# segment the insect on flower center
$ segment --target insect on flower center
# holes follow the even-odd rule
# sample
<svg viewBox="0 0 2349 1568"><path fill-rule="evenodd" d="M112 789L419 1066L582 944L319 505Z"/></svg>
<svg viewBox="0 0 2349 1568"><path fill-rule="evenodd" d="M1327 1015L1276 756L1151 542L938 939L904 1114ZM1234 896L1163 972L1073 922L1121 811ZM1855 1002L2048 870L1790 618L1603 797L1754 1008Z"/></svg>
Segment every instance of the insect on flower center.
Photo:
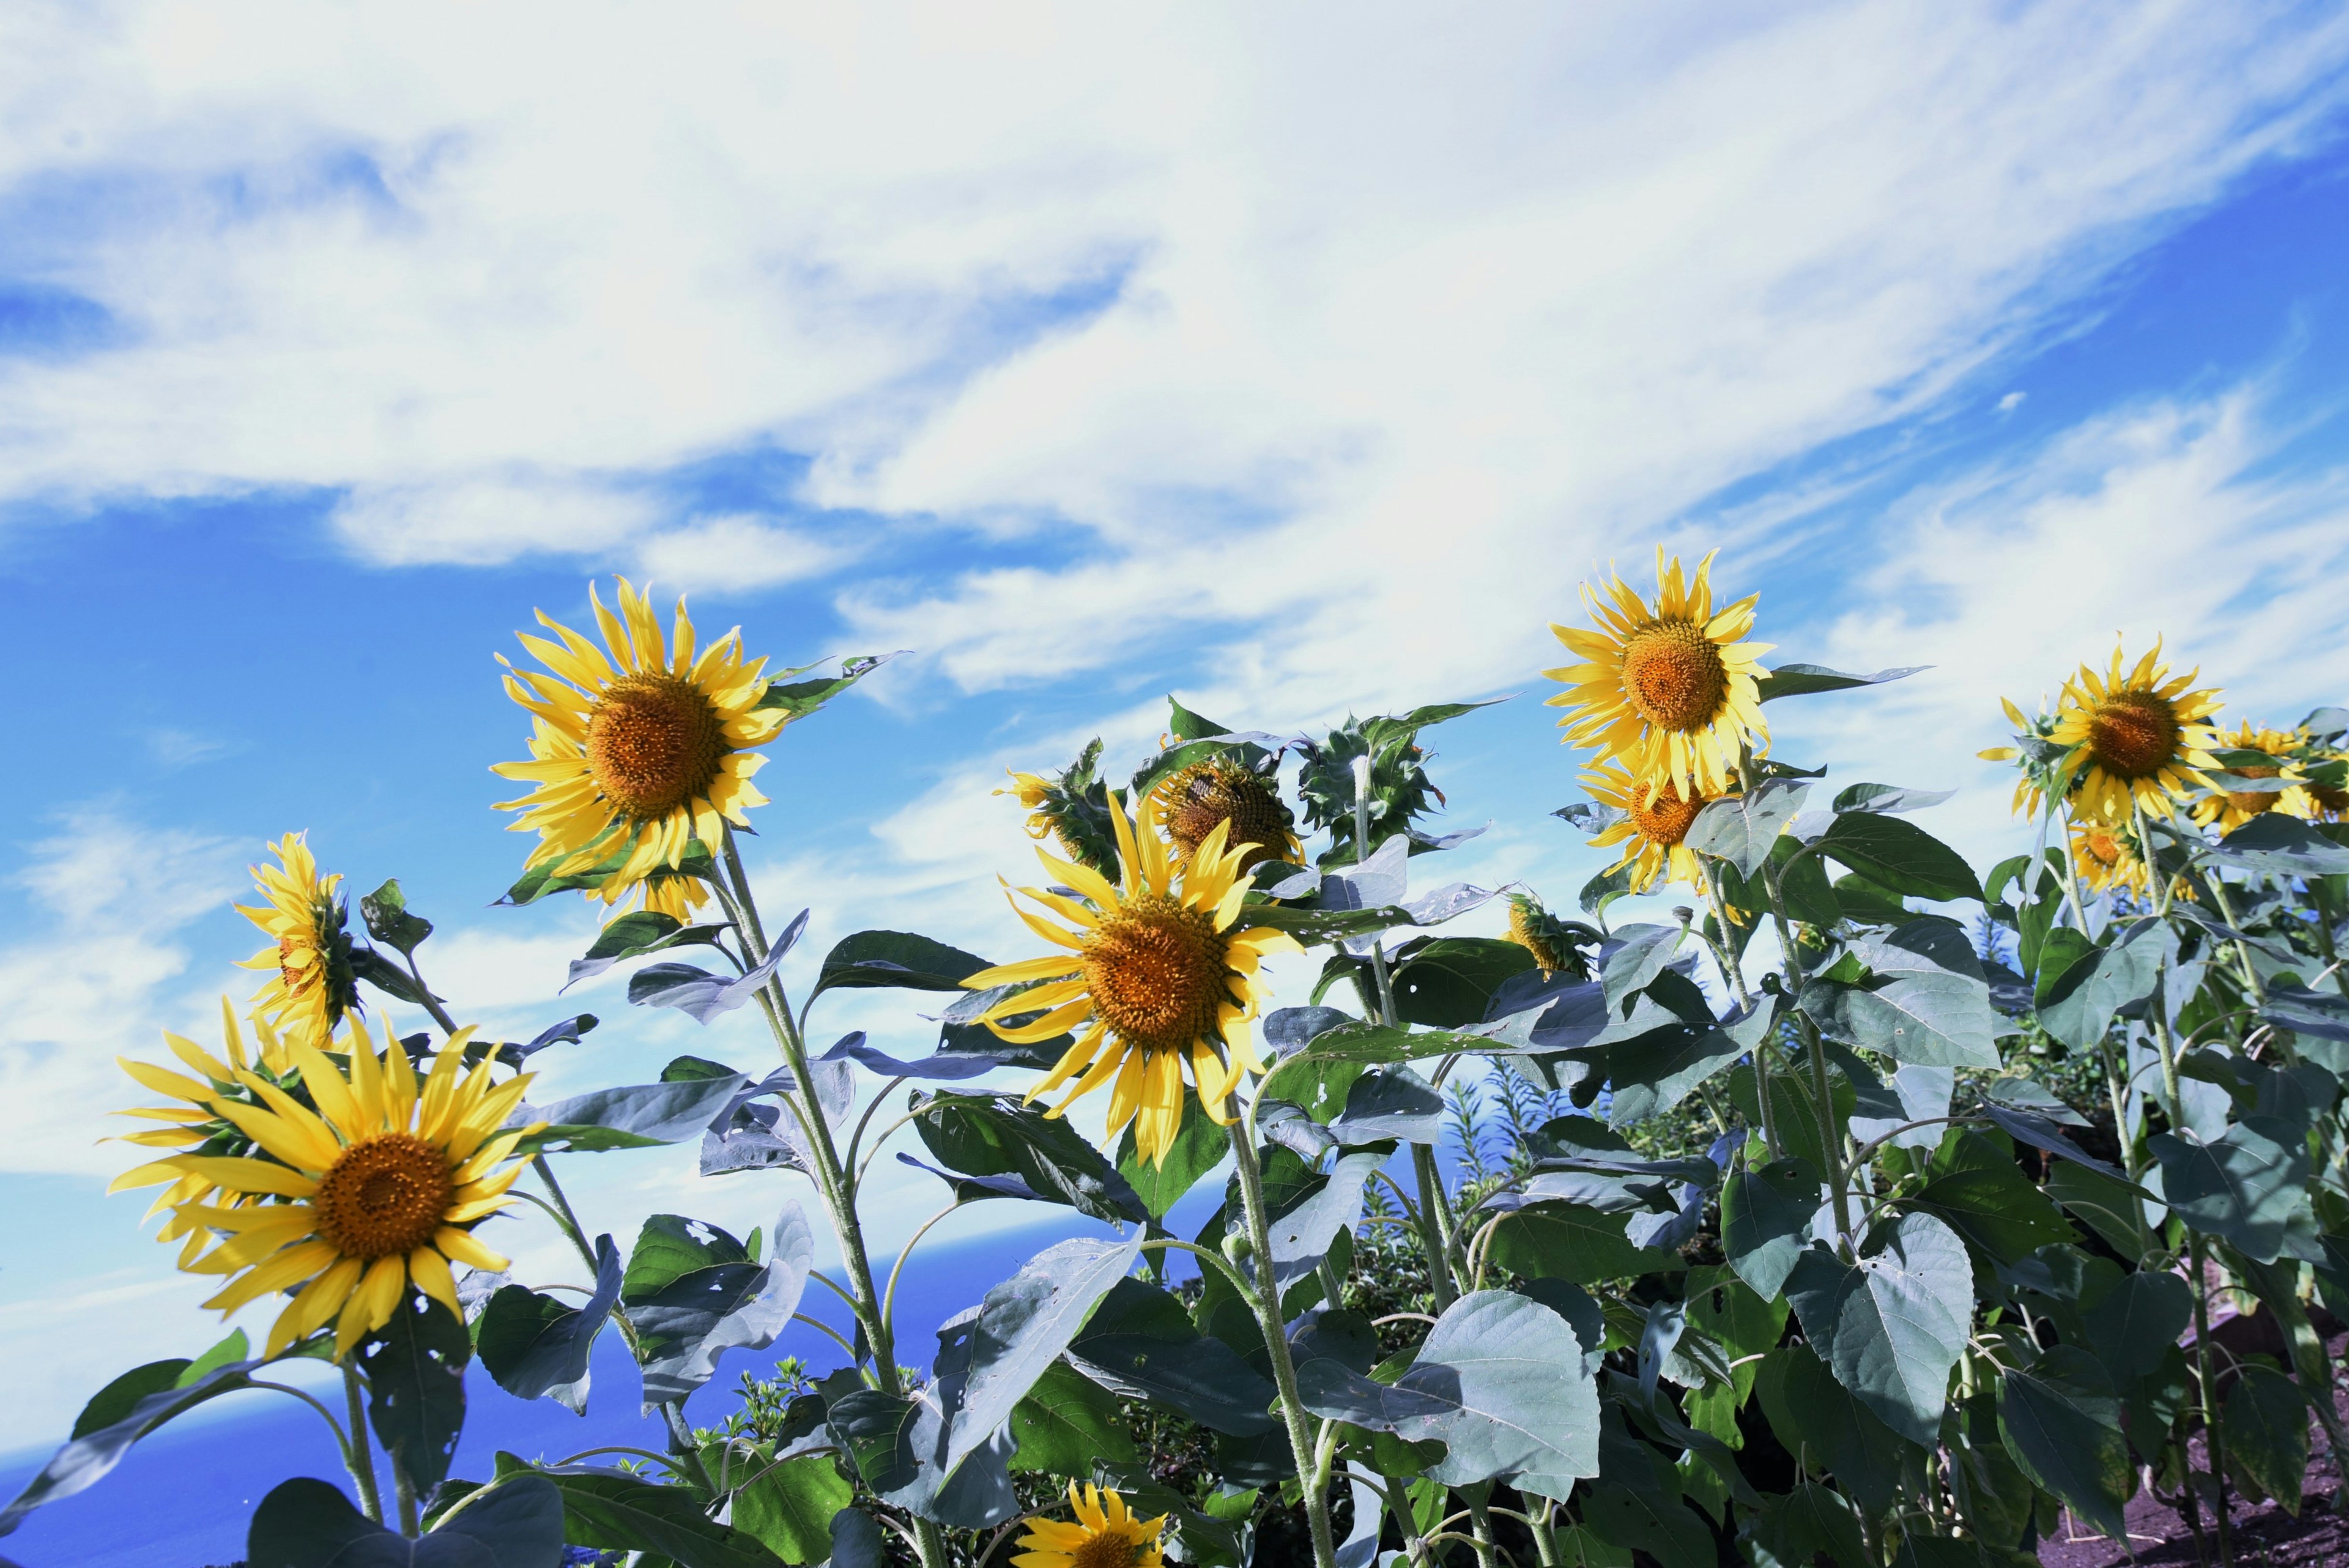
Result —
<svg viewBox="0 0 2349 1568"><path fill-rule="evenodd" d="M348 1147L321 1179L315 1199L319 1235L346 1257L369 1260L409 1252L431 1241L453 1202L455 1189L447 1158L439 1147L407 1134L387 1134L367 1138Z"/></svg>
<svg viewBox="0 0 2349 1568"><path fill-rule="evenodd" d="M1702 627L1686 620L1655 620L1640 627L1625 639L1622 660L1622 684L1635 709L1649 722L1667 731L1684 733L1701 730L1716 719L1727 691L1728 672L1718 648L1706 637Z"/></svg>
<svg viewBox="0 0 2349 1568"><path fill-rule="evenodd" d="M1294 820L1288 809L1260 780L1241 768L1210 760L1182 771L1168 786L1167 830L1186 857L1194 853L1218 823L1228 823L1226 846L1254 845L1240 860L1239 873L1244 876L1260 864L1279 859L1286 854Z"/></svg>
<svg viewBox="0 0 2349 1568"><path fill-rule="evenodd" d="M1072 1568L1134 1568L1140 1558L1139 1547L1121 1532L1105 1532L1093 1534L1069 1554Z"/></svg>
<svg viewBox="0 0 2349 1568"><path fill-rule="evenodd" d="M2225 797L2237 809L2250 815L2264 814L2277 804L2279 797L2275 793L2255 791L2228 791ZM2279 768L2262 765L2249 765L2231 769L2233 773L2243 778L2261 779L2279 777Z"/></svg>
<svg viewBox="0 0 2349 1568"><path fill-rule="evenodd" d="M1227 943L1208 912L1186 909L1170 895L1146 894L1126 901L1083 939L1082 963L1087 990L1098 1015L1125 1043L1147 1050L1187 1050L1195 1041L1216 1034L1219 1009L1227 999Z"/></svg>
<svg viewBox="0 0 2349 1568"><path fill-rule="evenodd" d="M1631 794L1628 810L1634 826L1648 841L1667 847L1680 846L1697 815L1708 801L1702 794L1684 798L1676 785L1667 784L1651 801L1643 803L1636 791Z"/></svg>
<svg viewBox="0 0 2349 1568"><path fill-rule="evenodd" d="M2151 776L2176 761L2182 732L2171 703L2150 691L2114 692L2100 704L2088 722L2087 743L2093 757L2106 771L2129 781Z"/></svg>
<svg viewBox="0 0 2349 1568"><path fill-rule="evenodd" d="M595 782L606 798L632 817L657 817L704 793L715 778L725 749L719 719L707 697L689 682L667 674L638 674L616 681L600 699L588 722L585 753Z"/></svg>

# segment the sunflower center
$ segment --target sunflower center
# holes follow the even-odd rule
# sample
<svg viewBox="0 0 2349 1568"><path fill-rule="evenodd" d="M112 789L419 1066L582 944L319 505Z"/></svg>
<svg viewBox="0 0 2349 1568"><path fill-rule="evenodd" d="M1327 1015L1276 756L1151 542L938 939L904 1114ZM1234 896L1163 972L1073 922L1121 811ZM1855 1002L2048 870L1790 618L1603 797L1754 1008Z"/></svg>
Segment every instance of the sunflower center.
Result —
<svg viewBox="0 0 2349 1568"><path fill-rule="evenodd" d="M317 1233L346 1257L369 1260L410 1252L432 1241L453 1200L455 1189L447 1158L440 1147L407 1134L385 1134L367 1138L347 1148L321 1179L313 1203L318 1216Z"/></svg>
<svg viewBox="0 0 2349 1568"><path fill-rule="evenodd" d="M1216 929L1210 912L1187 909L1168 894L1145 894L1124 902L1083 939L1082 961L1088 993L1099 1016L1128 1045L1146 1050L1187 1050L1195 1041L1216 1035L1219 1010L1228 998L1226 938Z"/></svg>
<svg viewBox="0 0 2349 1568"><path fill-rule="evenodd" d="M2093 758L2107 772L2128 781L2150 777L2176 760L2182 733L2172 703L2150 691L2117 691L2106 698L2089 720L2087 743Z"/></svg>
<svg viewBox="0 0 2349 1568"><path fill-rule="evenodd" d="M725 751L720 722L709 699L692 684L669 674L629 675L609 687L589 718L585 751L593 778L605 796L628 815L640 819L660 816L708 791Z"/></svg>
<svg viewBox="0 0 2349 1568"><path fill-rule="evenodd" d="M1120 1532L1104 1532L1092 1534L1069 1554L1071 1568L1134 1568L1140 1555L1136 1544Z"/></svg>
<svg viewBox="0 0 2349 1568"><path fill-rule="evenodd" d="M1707 803L1707 798L1700 794L1683 799L1677 785L1667 784L1650 803L1642 803L1636 789L1631 794L1628 811L1634 826L1648 841L1667 847L1680 846L1694 819Z"/></svg>
<svg viewBox="0 0 2349 1568"><path fill-rule="evenodd" d="M2108 869L2119 865L2123 855L2122 846L2113 835L2098 831L2093 831L2083 837L2082 846L2099 865Z"/></svg>
<svg viewBox="0 0 2349 1568"><path fill-rule="evenodd" d="M2253 791L2230 791L2225 793L2227 800L2237 809L2250 815L2263 814L2276 805L2279 797L2274 793ZM2230 770L2241 777L2257 779L2279 777L2280 770L2274 767L2261 765L2250 765Z"/></svg>
<svg viewBox="0 0 2349 1568"><path fill-rule="evenodd" d="M278 942L281 981L289 992L297 994L316 980L311 964L295 965L292 961L298 945L289 938L281 938Z"/></svg>
<svg viewBox="0 0 2349 1568"><path fill-rule="evenodd" d="M1259 865L1284 857L1294 821L1288 807L1259 780L1243 769L1207 761L1186 769L1172 783L1167 829L1186 856L1194 854L1218 823L1228 823L1226 846L1254 845L1239 863L1243 877Z"/></svg>
<svg viewBox="0 0 2349 1568"><path fill-rule="evenodd" d="M1633 705L1647 721L1667 731L1686 733L1702 729L1717 716L1727 691L1728 672L1717 647L1704 635L1703 628L1686 620L1656 620L1640 627L1625 639L1621 679Z"/></svg>

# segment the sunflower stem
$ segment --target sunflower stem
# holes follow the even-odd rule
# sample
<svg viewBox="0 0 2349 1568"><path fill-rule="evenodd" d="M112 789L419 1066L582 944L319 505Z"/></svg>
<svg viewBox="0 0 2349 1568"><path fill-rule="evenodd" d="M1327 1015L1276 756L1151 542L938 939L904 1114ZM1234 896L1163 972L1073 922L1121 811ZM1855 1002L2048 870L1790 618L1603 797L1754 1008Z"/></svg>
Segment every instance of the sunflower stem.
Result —
<svg viewBox="0 0 2349 1568"><path fill-rule="evenodd" d="M1707 857L1702 862L1704 892L1719 934L1719 941L1708 940L1742 1008L1751 1006L1752 999L1745 983L1740 961L1730 940L1730 930L1725 901L1719 889L1718 863Z"/></svg>
<svg viewBox="0 0 2349 1568"><path fill-rule="evenodd" d="M2218 1555L2221 1565L2231 1564L2224 1445L2215 1377L2209 1354L2209 1289L2204 1240L2199 1232L2189 1231L2189 1255L2192 1275L2198 1393L2203 1412L2207 1465L2217 1489L2214 1508Z"/></svg>
<svg viewBox="0 0 2349 1568"><path fill-rule="evenodd" d="M1316 1438L1305 1411L1281 1313L1279 1289L1273 1264L1268 1214L1263 1191L1261 1170L1252 1145L1237 1118L1227 1130L1256 1261L1256 1286L1249 1293L1268 1350L1298 1473L1305 1484L1305 1501L1316 1568L1336 1568L1335 1548L1325 1488L1312 1486L1316 1467Z"/></svg>
<svg viewBox="0 0 2349 1568"><path fill-rule="evenodd" d="M1858 1240L1851 1234L1848 1176L1832 1097L1832 1086L1822 1041L1798 1008L1794 1015L1811 1066L1822 1157L1828 1162L1827 1176L1837 1231L1847 1251L1856 1251ZM1782 961L1793 993L1798 997L1807 978L1785 901L1779 869L1765 863L1762 870L1781 948Z"/></svg>
<svg viewBox="0 0 2349 1568"><path fill-rule="evenodd" d="M345 1459L358 1490L367 1517L379 1524L383 1522L383 1507L367 1427L360 1378L356 1369L347 1366L342 1367L349 1424Z"/></svg>
<svg viewBox="0 0 2349 1568"><path fill-rule="evenodd" d="M413 1481L396 1455L387 1456L390 1459L398 1518L398 1527L404 1536L413 1539L421 1534L417 1494Z"/></svg>

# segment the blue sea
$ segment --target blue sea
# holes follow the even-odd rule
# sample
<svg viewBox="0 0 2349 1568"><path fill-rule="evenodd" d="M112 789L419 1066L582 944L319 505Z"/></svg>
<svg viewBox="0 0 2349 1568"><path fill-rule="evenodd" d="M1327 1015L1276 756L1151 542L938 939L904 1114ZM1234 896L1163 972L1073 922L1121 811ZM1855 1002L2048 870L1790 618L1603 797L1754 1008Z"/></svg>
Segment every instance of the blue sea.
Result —
<svg viewBox="0 0 2349 1568"><path fill-rule="evenodd" d="M230 1396L148 1438L96 1486L37 1511L0 1544L0 1556L27 1568L204 1568L240 1562L250 1512L270 1488L292 1476L307 1474L352 1490L330 1432L316 1411L283 1395L258 1391ZM579 1417L550 1401L523 1402L502 1392L476 1366L470 1376L468 1418L451 1475L486 1477L500 1449L551 1462L606 1443L661 1450L667 1446L659 1421L640 1417L636 1371L616 1334L607 1333L597 1345L586 1415ZM896 1305L900 1360L926 1366L938 1324L969 1307L1037 1251L1071 1235L1102 1233L1103 1227L1061 1210L1051 1220L957 1244L920 1247L906 1265ZM688 1403L688 1416L698 1426L717 1426L735 1405L738 1374L761 1371L784 1355L799 1355L820 1374L845 1360L837 1345L811 1328L797 1324L769 1351L728 1353L712 1382ZM54 1446L47 1444L0 1457L0 1499L12 1497L42 1468ZM1221 1199L1220 1184L1210 1179L1179 1203L1171 1220L1177 1234L1190 1234ZM801 1310L848 1331L845 1305L822 1284L811 1283ZM325 1402L340 1411L339 1387Z"/></svg>

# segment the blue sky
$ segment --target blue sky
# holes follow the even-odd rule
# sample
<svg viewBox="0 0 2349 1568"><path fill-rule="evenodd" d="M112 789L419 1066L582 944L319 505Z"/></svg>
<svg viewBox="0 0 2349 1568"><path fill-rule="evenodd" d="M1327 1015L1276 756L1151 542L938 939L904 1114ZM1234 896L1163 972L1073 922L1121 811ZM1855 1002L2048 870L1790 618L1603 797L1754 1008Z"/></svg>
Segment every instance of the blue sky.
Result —
<svg viewBox="0 0 2349 1568"><path fill-rule="evenodd" d="M2051 691L2075 663L2163 633L2247 714L2277 722L2349 694L2344 628L2348 27L2323 6L1794 6L1724 28L1716 7L1481 8L1472 26L1405 9L1019 8L979 31L954 9L684 17L417 6L369 16L291 6L19 7L0 30L0 637L15 763L0 771L0 1349L27 1371L0 1449L43 1441L114 1370L217 1334L106 1180L118 1051L153 1055L163 1026L202 1033L254 940L228 906L264 839L299 826L357 892L396 874L441 929L424 956L461 1012L516 1031L586 1006L607 1025L550 1067L552 1093L649 1076L678 1049L758 1059L749 1025L633 1018L609 985L554 996L593 919L581 905L492 910L523 847L488 807L525 732L491 660L536 607L577 618L590 576L634 573L781 661L908 649L864 690L773 747L755 863L774 910L816 908L808 956L862 926L916 928L994 955L1022 949L993 882L1029 863L1001 770L1061 764L1096 732L1130 766L1162 728L1165 692L1235 724L1283 730L1433 700L1522 694L1434 733L1456 825L1496 824L1441 874L1571 894L1602 861L1545 812L1576 796L1537 676L1595 567L1720 546L1722 587L1756 592L1774 659L1936 668L1896 688L1776 710L1779 751L1855 778L1962 789L1935 826L1985 857L2006 844L2005 786L1971 753L1997 738L1996 697ZM771 1214L772 1187L697 1181L684 1154L574 1160L600 1225L665 1207L745 1228ZM921 1026L883 997L833 1014L905 1046ZM935 1203L912 1172L879 1208L886 1241ZM60 1310L89 1328L61 1346L41 1326Z"/></svg>

